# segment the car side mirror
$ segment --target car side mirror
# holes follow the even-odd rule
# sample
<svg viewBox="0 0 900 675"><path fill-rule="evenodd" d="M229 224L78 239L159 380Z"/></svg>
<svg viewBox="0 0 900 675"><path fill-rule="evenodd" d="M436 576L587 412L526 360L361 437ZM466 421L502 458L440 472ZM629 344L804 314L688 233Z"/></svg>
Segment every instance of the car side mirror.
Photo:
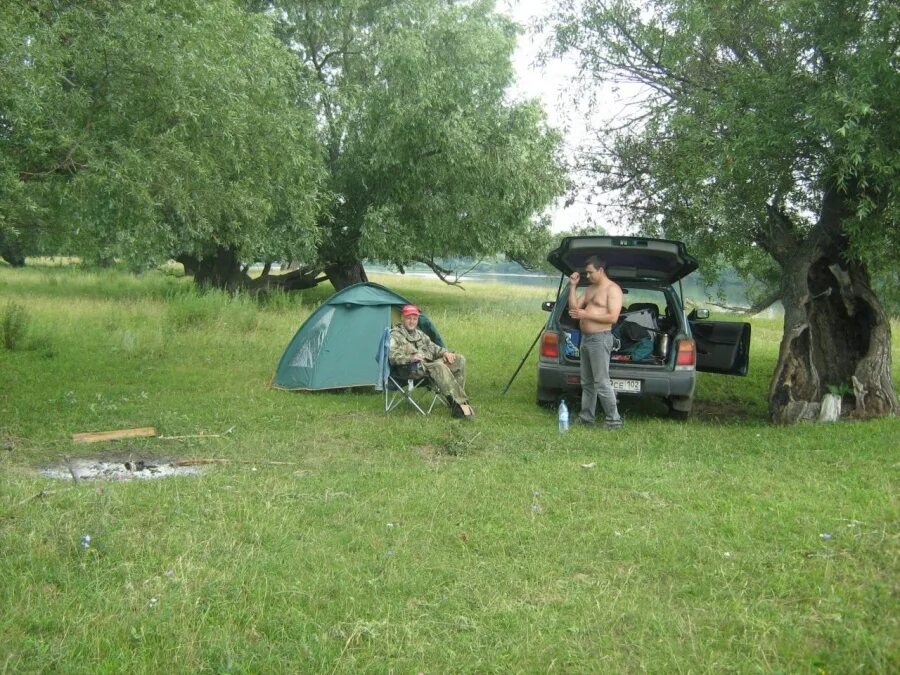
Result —
<svg viewBox="0 0 900 675"><path fill-rule="evenodd" d="M555 301L544 301L541 306L542 310L547 312L551 312L555 306Z"/></svg>
<svg viewBox="0 0 900 675"><path fill-rule="evenodd" d="M708 319L710 315L709 309L703 308L694 308L688 316L688 320L699 320Z"/></svg>

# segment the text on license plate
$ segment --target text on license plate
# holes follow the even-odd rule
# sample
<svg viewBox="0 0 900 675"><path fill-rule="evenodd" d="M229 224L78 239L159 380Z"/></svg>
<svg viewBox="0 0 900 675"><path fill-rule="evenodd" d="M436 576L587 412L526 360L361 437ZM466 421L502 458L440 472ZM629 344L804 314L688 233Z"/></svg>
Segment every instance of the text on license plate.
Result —
<svg viewBox="0 0 900 675"><path fill-rule="evenodd" d="M613 390L632 393L640 393L641 389L641 383L639 380L623 379L611 379Z"/></svg>

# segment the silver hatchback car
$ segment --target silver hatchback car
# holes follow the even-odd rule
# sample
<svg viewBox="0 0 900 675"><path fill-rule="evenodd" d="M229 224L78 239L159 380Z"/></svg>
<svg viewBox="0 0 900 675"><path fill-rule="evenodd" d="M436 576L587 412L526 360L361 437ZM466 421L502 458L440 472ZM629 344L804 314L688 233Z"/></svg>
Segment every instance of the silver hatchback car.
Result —
<svg viewBox="0 0 900 675"><path fill-rule="evenodd" d="M587 259L595 255L607 261L606 275L622 287L624 295L622 314L613 331L619 339L619 348L611 357L610 376L619 396L658 397L664 400L672 417L685 420L692 411L697 371L746 376L748 370L751 327L748 322L708 321L709 310L695 308L689 315L685 312L680 281L698 267L696 259L689 255L683 242L651 238L607 236L566 237L547 257L565 278L575 271L583 272ZM551 313L540 339L537 385L537 403L546 406L556 406L562 397L574 404L581 400L578 322L569 317L567 310L568 284L563 278L557 300L543 303L543 309Z"/></svg>

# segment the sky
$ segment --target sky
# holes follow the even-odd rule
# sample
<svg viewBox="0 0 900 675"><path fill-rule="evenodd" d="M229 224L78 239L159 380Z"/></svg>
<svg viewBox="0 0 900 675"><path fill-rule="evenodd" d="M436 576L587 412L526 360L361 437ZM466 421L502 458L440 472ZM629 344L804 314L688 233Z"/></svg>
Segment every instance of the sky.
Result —
<svg viewBox="0 0 900 675"><path fill-rule="evenodd" d="M516 98L538 98L543 105L551 125L565 132L565 149L567 156L572 157L576 148L585 138L587 132L582 117L578 112L572 99L572 85L570 81L575 72L574 62L553 59L543 66L539 66L536 62L544 41L543 36L536 36L529 27L535 20L545 17L552 7L552 3L539 0L497 0L497 10L507 14L526 29L520 37L514 59L517 81L512 93ZM551 213L553 231L567 230L576 225L584 225L592 217L597 220L600 215L596 207L585 203L583 199L578 199L570 207L564 207L562 198Z"/></svg>
<svg viewBox="0 0 900 675"><path fill-rule="evenodd" d="M540 66L536 62L546 38L536 34L530 27L537 19L545 18L555 4L544 0L496 0L496 9L508 15L526 29L520 37L514 59L517 76L516 85L511 93L515 98L538 98L543 105L551 125L563 131L565 135L565 151L568 158L574 157L575 150L588 139L587 114L585 108L579 108L572 79L577 71L574 60L550 59L546 65ZM566 208L563 204L565 197L550 211L553 231L558 232L580 225L600 224L608 233L624 233L599 206L588 203L586 195L577 193L574 203ZM619 116L640 97L638 87L619 83L615 88L606 87L602 98L606 102L602 108L590 114L594 124L599 125L604 120Z"/></svg>

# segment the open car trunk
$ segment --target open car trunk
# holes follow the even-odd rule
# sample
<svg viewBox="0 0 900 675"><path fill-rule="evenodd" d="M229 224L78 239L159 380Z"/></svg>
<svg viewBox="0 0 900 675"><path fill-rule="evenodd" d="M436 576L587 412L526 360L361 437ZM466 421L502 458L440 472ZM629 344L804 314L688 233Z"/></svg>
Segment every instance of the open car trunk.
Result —
<svg viewBox="0 0 900 675"><path fill-rule="evenodd" d="M661 317L656 305L649 303L634 303L626 310L621 313L619 320L613 328L613 333L618 339L618 348L612 352L610 361L612 365L625 364L632 366L674 366L676 339L687 335L667 311ZM696 352L695 370L703 372L743 376L748 373L751 324L744 322L697 320L688 321ZM580 332L577 321L571 319L563 308L559 317L561 349L566 362L573 365L580 362ZM638 305L647 305L655 309L643 308Z"/></svg>
<svg viewBox="0 0 900 675"><path fill-rule="evenodd" d="M713 321L691 321L690 325L696 348L696 362L695 367L697 371L729 375L745 376L748 371L751 324L743 322ZM611 354L610 364L626 364L634 366L660 366L673 363L674 355L675 331L648 329L625 316L617 323L613 330L619 339L619 348ZM572 364L580 363L580 332L577 327L564 326L562 334L562 350L566 361Z"/></svg>
<svg viewBox="0 0 900 675"><path fill-rule="evenodd" d="M667 362L673 342L668 332L660 329L656 321L647 312L645 316L636 317L625 314L613 328L613 333L617 339L617 347L611 355L611 363L645 364L659 366ZM567 361L575 363L580 362L580 345L581 333L577 327L565 326L562 334L563 352Z"/></svg>

